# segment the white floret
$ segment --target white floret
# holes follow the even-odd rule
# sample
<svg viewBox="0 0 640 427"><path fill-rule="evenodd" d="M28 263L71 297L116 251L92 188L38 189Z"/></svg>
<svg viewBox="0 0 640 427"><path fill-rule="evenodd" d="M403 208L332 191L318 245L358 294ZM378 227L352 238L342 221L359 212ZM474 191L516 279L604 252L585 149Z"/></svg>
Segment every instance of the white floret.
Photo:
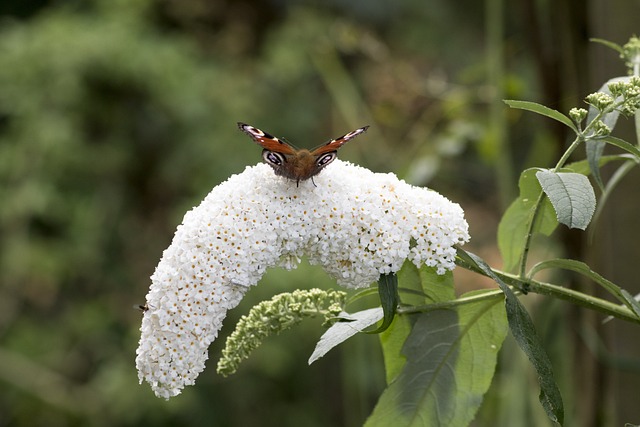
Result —
<svg viewBox="0 0 640 427"><path fill-rule="evenodd" d="M353 288L367 287L382 275L397 272L408 258L418 266L426 264L442 274L454 268L455 250L453 245L469 241L468 228L460 206L431 190L408 185L392 174L377 174L349 163L337 160L319 175L300 184L275 175L269 165L261 164L251 167L214 188L200 205L187 212L170 245L165 251L154 273L141 328L141 337L136 360L140 382L146 380L158 396L168 398L179 394L185 385L191 385L204 368L209 344L216 338L227 311L238 304L249 287L255 285L269 267L280 266L290 269L295 268L302 257L307 257L311 263L320 265L342 286Z"/></svg>

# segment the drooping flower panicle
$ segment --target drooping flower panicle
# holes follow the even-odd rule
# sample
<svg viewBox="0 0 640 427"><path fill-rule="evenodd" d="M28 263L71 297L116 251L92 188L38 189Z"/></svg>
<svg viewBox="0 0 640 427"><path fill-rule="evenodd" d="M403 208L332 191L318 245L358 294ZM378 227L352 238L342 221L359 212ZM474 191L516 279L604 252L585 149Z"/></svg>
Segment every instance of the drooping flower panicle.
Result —
<svg viewBox="0 0 640 427"><path fill-rule="evenodd" d="M251 167L214 188L199 206L188 212L152 276L152 284L147 297L148 310L144 314L136 360L140 381L146 380L158 396L167 398L179 394L184 386L193 384L197 376L204 368L209 344L216 338L227 310L237 305L249 287L255 285L269 267L278 265L290 269L295 267L301 257L306 256L312 264L320 265L343 286L353 288L369 286L383 274L397 272L406 259L433 267L441 274L454 268L455 250L453 245L466 242L469 238L467 225L461 207L433 191L408 185L392 174L378 174L346 162L336 161L312 181L295 182L275 175L269 166L262 164Z"/></svg>
<svg viewBox="0 0 640 427"><path fill-rule="evenodd" d="M235 330L228 338L220 360L218 361L217 372L225 376L233 374L240 363L245 359L269 336L277 334L292 327L306 318L320 315L324 315L326 323L336 319L341 312L347 295L344 291L312 289L309 290L296 290L290 293L285 293L274 296L271 300L263 301L252 308L248 315L243 315L236 326Z"/></svg>

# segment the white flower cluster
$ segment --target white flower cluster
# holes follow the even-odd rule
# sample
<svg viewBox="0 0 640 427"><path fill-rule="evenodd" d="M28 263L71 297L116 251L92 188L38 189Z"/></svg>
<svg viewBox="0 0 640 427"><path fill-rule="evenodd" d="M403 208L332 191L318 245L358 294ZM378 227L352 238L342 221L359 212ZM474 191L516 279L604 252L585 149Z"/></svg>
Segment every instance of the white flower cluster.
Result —
<svg viewBox="0 0 640 427"><path fill-rule="evenodd" d="M276 176L267 164L250 167L214 188L199 206L188 212L152 276L152 285L147 297L147 310L144 314L136 360L140 381L146 380L158 396L166 398L179 394L184 386L193 384L197 376L204 368L209 344L215 339L228 309L235 307L249 287L256 284L269 267L279 265L290 269L295 267L300 257L307 256L311 264L319 264L343 286L353 288L369 286L382 275L398 271L406 259L433 267L441 274L454 268L455 250L452 245L466 242L470 238L461 207L433 191L408 185L392 174L377 174L349 163L337 160L313 180L299 183Z"/></svg>

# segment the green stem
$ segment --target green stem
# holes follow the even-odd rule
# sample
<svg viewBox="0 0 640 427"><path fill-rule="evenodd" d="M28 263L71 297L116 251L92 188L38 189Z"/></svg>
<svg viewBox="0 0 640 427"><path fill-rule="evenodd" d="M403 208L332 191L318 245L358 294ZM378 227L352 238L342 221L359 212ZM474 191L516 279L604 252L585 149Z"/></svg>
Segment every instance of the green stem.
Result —
<svg viewBox="0 0 640 427"><path fill-rule="evenodd" d="M567 150L563 154L555 166L551 171L556 172L565 165L572 153L586 140L586 136L597 121L601 119L604 115L609 113L619 107L623 102L623 100L610 106L603 111L600 111L587 125L585 129L578 133L576 137ZM520 260L519 271L520 278L524 280L526 273L526 266L537 217L539 213L542 201L546 195L542 190L539 196L532 211L525 240L524 249ZM636 131L640 146L640 131L638 125L640 122L640 116L636 112Z"/></svg>
<svg viewBox="0 0 640 427"><path fill-rule="evenodd" d="M523 280L526 276L526 266L529 252L534 231L534 227L536 222L545 193L541 191L536 202L533 210L531 214L528 228L525 240L522 256L520 262L519 275Z"/></svg>
<svg viewBox="0 0 640 427"><path fill-rule="evenodd" d="M452 300L417 306L404 306L397 309L397 314L411 314L443 309L451 309L461 305L473 303L486 300L498 299L502 299L504 295L500 289L493 289L482 293L460 298Z"/></svg>
<svg viewBox="0 0 640 427"><path fill-rule="evenodd" d="M524 249L520 260L519 275L523 280L526 275L526 265L536 222L540 209L542 201L546 195L542 190L539 196L532 211L525 240ZM584 140L583 134L589 129L590 125L576 137L570 146L563 154L552 171L556 172L565 165L571 155L575 150ZM599 115L590 123L592 123L601 116Z"/></svg>
<svg viewBox="0 0 640 427"><path fill-rule="evenodd" d="M532 211L529 223L522 256L520 260L519 275L523 280L526 275L526 266L532 238L533 237L535 224L539 213L542 202L546 196L542 190L539 196ZM583 137L579 134L574 140L570 146L564 153L556 165L552 170L553 172L557 172L567 161L573 152L583 141Z"/></svg>
<svg viewBox="0 0 640 427"><path fill-rule="evenodd" d="M557 172L566 163L570 156L577 147L582 143L584 139L582 135L578 135L574 140L570 146L564 153L556 165L553 169L553 172Z"/></svg>
<svg viewBox="0 0 640 427"><path fill-rule="evenodd" d="M500 271L492 268L493 273L507 284L517 289L521 289L525 288L534 293L550 296L568 301L574 304L598 311L611 316L628 321L640 324L640 319L626 307L571 289L556 285L531 279L525 280L518 276ZM487 276L484 272L458 259L456 261L457 265L482 275Z"/></svg>

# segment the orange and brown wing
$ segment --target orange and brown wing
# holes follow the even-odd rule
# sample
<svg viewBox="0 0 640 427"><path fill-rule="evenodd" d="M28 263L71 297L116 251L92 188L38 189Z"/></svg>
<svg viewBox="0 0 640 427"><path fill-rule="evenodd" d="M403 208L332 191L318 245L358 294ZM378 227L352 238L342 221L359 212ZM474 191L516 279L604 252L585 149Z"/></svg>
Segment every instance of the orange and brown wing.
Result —
<svg viewBox="0 0 640 427"><path fill-rule="evenodd" d="M295 149L290 145L283 141L259 129L241 122L238 122L238 128L247 134L259 145L268 150L287 155L295 153Z"/></svg>
<svg viewBox="0 0 640 427"><path fill-rule="evenodd" d="M364 126L348 133L342 136L332 140L316 148L312 151L312 155L317 156L321 155L325 153L336 151L343 145L352 139L363 133L367 130L369 126Z"/></svg>

